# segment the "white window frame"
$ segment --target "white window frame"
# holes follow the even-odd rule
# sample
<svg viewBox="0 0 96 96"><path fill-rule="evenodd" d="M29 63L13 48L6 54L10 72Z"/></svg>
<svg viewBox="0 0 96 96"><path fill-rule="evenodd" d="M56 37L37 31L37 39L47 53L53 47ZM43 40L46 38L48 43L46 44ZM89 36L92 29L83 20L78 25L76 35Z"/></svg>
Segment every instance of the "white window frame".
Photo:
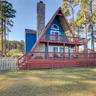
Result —
<svg viewBox="0 0 96 96"><path fill-rule="evenodd" d="M51 27L52 30L59 30L59 26L55 24L54 23ZM58 27L56 28L54 28L54 25Z"/></svg>
<svg viewBox="0 0 96 96"><path fill-rule="evenodd" d="M60 52L60 48L63 48L64 50L63 46L48 46L48 52L53 52L54 51L53 48L56 47L58 48L58 52Z"/></svg>

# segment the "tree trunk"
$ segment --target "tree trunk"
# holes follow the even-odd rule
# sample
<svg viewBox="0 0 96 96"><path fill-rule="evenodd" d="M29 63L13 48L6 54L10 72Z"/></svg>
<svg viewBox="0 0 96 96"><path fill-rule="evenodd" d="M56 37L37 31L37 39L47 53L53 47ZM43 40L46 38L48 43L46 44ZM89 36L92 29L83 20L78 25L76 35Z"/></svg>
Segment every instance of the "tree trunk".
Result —
<svg viewBox="0 0 96 96"><path fill-rule="evenodd" d="M87 36L87 24L85 24L85 32L86 44L86 48L85 46L86 50L86 53L88 53L88 47Z"/></svg>
<svg viewBox="0 0 96 96"><path fill-rule="evenodd" d="M72 7L72 30L75 35L74 29L75 31L74 22L74 9Z"/></svg>
<svg viewBox="0 0 96 96"><path fill-rule="evenodd" d="M4 30L3 25L3 18L1 18L1 57L3 57L3 28Z"/></svg>
<svg viewBox="0 0 96 96"><path fill-rule="evenodd" d="M91 19L91 32L92 30L91 37L92 39L91 44L91 48L94 52L94 31L92 21ZM92 7L92 2L94 1L91 0L90 3L90 10L91 16L93 12Z"/></svg>
<svg viewBox="0 0 96 96"><path fill-rule="evenodd" d="M6 56L6 19L4 19L4 56Z"/></svg>

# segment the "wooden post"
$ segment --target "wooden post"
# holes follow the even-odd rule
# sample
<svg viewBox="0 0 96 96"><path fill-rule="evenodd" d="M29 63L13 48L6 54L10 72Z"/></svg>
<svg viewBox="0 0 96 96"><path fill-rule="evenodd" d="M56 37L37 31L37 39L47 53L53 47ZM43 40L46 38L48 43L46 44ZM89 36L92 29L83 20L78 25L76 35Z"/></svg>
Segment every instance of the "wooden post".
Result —
<svg viewBox="0 0 96 96"><path fill-rule="evenodd" d="M77 54L79 57L79 46L77 46Z"/></svg>
<svg viewBox="0 0 96 96"><path fill-rule="evenodd" d="M65 57L65 42L64 45L64 53L63 51L64 55L64 59Z"/></svg>
<svg viewBox="0 0 96 96"><path fill-rule="evenodd" d="M84 44L84 57L86 60L86 44Z"/></svg>
<svg viewBox="0 0 96 96"><path fill-rule="evenodd" d="M49 57L49 42L47 42L47 60Z"/></svg>
<svg viewBox="0 0 96 96"><path fill-rule="evenodd" d="M77 46L77 54L79 51L79 46Z"/></svg>
<svg viewBox="0 0 96 96"><path fill-rule="evenodd" d="M76 43L75 45L75 55L76 53Z"/></svg>
<svg viewBox="0 0 96 96"><path fill-rule="evenodd" d="M70 50L71 46L70 45L68 49L69 53L68 52L69 55L69 60L70 58Z"/></svg>
<svg viewBox="0 0 96 96"><path fill-rule="evenodd" d="M50 53L52 54L52 61L54 58L54 52Z"/></svg>

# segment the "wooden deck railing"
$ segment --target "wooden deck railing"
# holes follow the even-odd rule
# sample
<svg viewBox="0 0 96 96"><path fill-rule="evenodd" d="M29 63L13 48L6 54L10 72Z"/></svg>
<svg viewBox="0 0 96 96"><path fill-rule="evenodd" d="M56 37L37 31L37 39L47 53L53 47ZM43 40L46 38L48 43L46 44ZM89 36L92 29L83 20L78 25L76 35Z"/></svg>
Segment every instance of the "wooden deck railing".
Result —
<svg viewBox="0 0 96 96"><path fill-rule="evenodd" d="M46 34L46 35L44 35L44 37L42 38L42 41L48 40L47 41L50 40L50 41L60 41L60 42L86 42L86 39L84 38L75 37L74 38L70 36L67 36L67 39L66 36L61 36L61 35ZM75 39L74 39L75 38Z"/></svg>
<svg viewBox="0 0 96 96"><path fill-rule="evenodd" d="M60 59L96 59L96 53L75 53L73 52L69 53L57 52L53 53L55 52L32 52L32 54L30 58L30 60L37 59L53 59L51 60ZM24 57L18 59L18 62L19 64L24 62L26 58L27 55L22 56ZM29 51L29 53L30 53L30 52Z"/></svg>

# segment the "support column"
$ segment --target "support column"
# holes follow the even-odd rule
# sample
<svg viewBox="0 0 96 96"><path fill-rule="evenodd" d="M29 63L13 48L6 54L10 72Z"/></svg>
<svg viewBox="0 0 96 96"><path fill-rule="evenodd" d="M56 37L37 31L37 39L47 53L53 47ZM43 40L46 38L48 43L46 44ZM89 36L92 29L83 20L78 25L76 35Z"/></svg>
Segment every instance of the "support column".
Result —
<svg viewBox="0 0 96 96"><path fill-rule="evenodd" d="M49 42L47 42L47 52L49 52Z"/></svg>
<svg viewBox="0 0 96 96"><path fill-rule="evenodd" d="M63 47L64 47L63 53L64 53L63 57L64 55L64 59L65 57L65 42Z"/></svg>
<svg viewBox="0 0 96 96"><path fill-rule="evenodd" d="M70 44L68 47L68 53L70 59Z"/></svg>
<svg viewBox="0 0 96 96"><path fill-rule="evenodd" d="M75 59L77 56L77 47L76 49L77 45L75 43Z"/></svg>
<svg viewBox="0 0 96 96"><path fill-rule="evenodd" d="M84 44L84 59L86 59L86 44Z"/></svg>
<svg viewBox="0 0 96 96"><path fill-rule="evenodd" d="M77 54L79 57L79 46L77 46Z"/></svg>
<svg viewBox="0 0 96 96"><path fill-rule="evenodd" d="M76 43L75 45L75 55L76 53Z"/></svg>
<svg viewBox="0 0 96 96"><path fill-rule="evenodd" d="M50 57L48 55L48 48L49 44L48 41L46 45L45 43L45 58L46 58Z"/></svg>
<svg viewBox="0 0 96 96"><path fill-rule="evenodd" d="M47 58L49 58L49 42L47 42Z"/></svg>

